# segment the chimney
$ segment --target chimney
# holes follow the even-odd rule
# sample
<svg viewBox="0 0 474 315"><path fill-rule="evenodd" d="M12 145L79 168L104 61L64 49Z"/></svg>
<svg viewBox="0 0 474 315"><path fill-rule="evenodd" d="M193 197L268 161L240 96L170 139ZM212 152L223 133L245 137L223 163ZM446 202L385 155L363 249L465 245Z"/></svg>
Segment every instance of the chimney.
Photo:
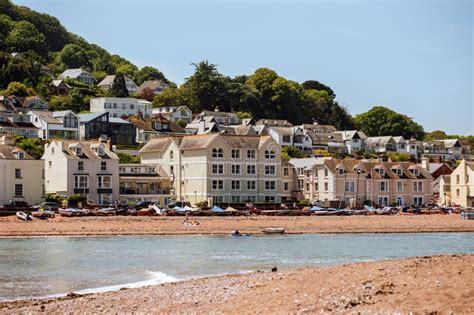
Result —
<svg viewBox="0 0 474 315"><path fill-rule="evenodd" d="M224 117L224 126L229 126L229 117Z"/></svg>
<svg viewBox="0 0 474 315"><path fill-rule="evenodd" d="M429 171L430 167L430 159L426 157L423 157L421 160L421 166L425 169Z"/></svg>
<svg viewBox="0 0 474 315"><path fill-rule="evenodd" d="M200 134L205 132L205 121L206 120L202 119L199 121L197 134Z"/></svg>
<svg viewBox="0 0 474 315"><path fill-rule="evenodd" d="M3 135L0 139L0 144L3 145L14 145L14 138L10 135L4 134L6 135Z"/></svg>

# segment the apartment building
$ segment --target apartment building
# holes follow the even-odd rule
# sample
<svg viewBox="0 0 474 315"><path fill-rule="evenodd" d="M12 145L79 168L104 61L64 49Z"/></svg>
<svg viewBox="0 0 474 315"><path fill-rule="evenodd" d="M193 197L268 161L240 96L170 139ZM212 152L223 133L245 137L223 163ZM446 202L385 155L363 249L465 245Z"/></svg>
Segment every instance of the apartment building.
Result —
<svg viewBox="0 0 474 315"><path fill-rule="evenodd" d="M469 162L463 159L455 170L450 175L450 180L444 180L446 185L442 191L440 188L440 193L441 203L446 205L466 207L474 207L474 162Z"/></svg>
<svg viewBox="0 0 474 315"><path fill-rule="evenodd" d="M146 118L151 116L152 110L152 103L148 101L134 98L101 97L97 98L90 99L90 112L101 112L105 111L109 112L110 118L119 118L125 116L129 116L140 115Z"/></svg>
<svg viewBox="0 0 474 315"><path fill-rule="evenodd" d="M367 201L377 205L387 205L410 206L428 204L432 202L431 184L432 178L428 171L416 164L408 162L382 162L374 160L364 160L348 159L340 160L332 158L327 158L321 163L317 163L310 169L304 170L304 197L309 200L328 201L338 200L349 206L361 206Z"/></svg>
<svg viewBox="0 0 474 315"><path fill-rule="evenodd" d="M7 136L3 136L0 140L0 205L4 205L11 200L18 201L24 201L30 204L36 204L44 201L44 162L41 160L35 160L24 151L19 148L12 146L13 140Z"/></svg>
<svg viewBox="0 0 474 315"><path fill-rule="evenodd" d="M281 155L281 148L276 141L269 136L240 136L224 134L203 134L180 137L172 137L152 139L139 151L143 164L156 164L161 165L164 171L172 180L173 190L179 200L187 200L193 203L201 202L210 198L215 202L221 203L226 202L232 203L241 202L279 202L290 199L293 182L289 164L282 167Z"/></svg>
<svg viewBox="0 0 474 315"><path fill-rule="evenodd" d="M54 140L45 146L45 151L42 158L45 164L45 187L46 193L54 193L65 196L70 196L76 194L85 195L87 199L102 205L112 203L119 199L119 157L105 144L98 141L73 141Z"/></svg>
<svg viewBox="0 0 474 315"><path fill-rule="evenodd" d="M150 201L162 206L166 206L173 197L171 194L171 178L164 173L159 165L147 164L119 164L120 195L119 198L121 203L132 203L144 201Z"/></svg>

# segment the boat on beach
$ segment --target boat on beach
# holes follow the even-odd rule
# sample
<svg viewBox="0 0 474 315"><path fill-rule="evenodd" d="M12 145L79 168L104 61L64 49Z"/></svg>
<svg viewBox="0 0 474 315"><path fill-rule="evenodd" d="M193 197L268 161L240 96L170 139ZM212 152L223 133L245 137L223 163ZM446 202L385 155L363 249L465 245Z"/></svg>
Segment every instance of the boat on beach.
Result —
<svg viewBox="0 0 474 315"><path fill-rule="evenodd" d="M34 217L40 218L41 219L54 218L55 216L55 215L54 211L49 210L45 210L43 211L34 211L30 214Z"/></svg>
<svg viewBox="0 0 474 315"><path fill-rule="evenodd" d="M20 220L29 221L27 220L32 220L32 219L31 215L28 215L28 214L24 212L18 211L17 213L16 211L16 215Z"/></svg>
<svg viewBox="0 0 474 315"><path fill-rule="evenodd" d="M70 217L75 216L79 216L86 215L88 211L80 209L76 208L71 208L61 209L61 208L57 210L61 216Z"/></svg>
<svg viewBox="0 0 474 315"><path fill-rule="evenodd" d="M265 234L284 234L285 232L285 228L275 227L268 227L270 228L266 228L262 229L262 232Z"/></svg>

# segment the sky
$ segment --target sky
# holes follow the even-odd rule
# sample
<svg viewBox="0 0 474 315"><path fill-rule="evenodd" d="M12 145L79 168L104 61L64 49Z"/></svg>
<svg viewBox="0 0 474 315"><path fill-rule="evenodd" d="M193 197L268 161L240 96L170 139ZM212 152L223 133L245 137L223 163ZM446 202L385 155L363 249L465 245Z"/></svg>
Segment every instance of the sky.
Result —
<svg viewBox="0 0 474 315"><path fill-rule="evenodd" d="M230 76L252 73L261 66L271 68L283 77L296 81L317 80L331 87L335 92L339 103L345 105L352 115L364 112L376 105L383 105L411 117L428 131L440 129L450 134L474 135L474 81L473 77L474 41L474 1L468 0L394 0L296 1L247 0L167 1L137 0L131 1L119 0L85 1L69 0L16 0L15 3L55 16L69 30L115 54L119 54L138 66L150 65L162 70L168 79L180 84L194 72L192 64L205 60L217 65L220 72Z"/></svg>

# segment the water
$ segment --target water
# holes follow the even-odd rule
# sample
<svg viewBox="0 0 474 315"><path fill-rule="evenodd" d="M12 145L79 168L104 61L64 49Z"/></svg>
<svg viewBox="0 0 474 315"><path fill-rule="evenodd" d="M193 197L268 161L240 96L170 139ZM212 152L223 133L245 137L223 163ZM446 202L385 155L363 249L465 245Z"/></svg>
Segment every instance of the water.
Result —
<svg viewBox="0 0 474 315"><path fill-rule="evenodd" d="M215 274L244 272L255 270L267 270L272 266L283 268L310 266L318 266L416 256L452 253L474 253L474 233L433 233L431 234L354 234L332 235L303 235L235 238L228 236L174 236L83 238L34 238L0 239L0 300L59 295L73 291L81 293L111 290L117 290L123 287L135 287Z"/></svg>

